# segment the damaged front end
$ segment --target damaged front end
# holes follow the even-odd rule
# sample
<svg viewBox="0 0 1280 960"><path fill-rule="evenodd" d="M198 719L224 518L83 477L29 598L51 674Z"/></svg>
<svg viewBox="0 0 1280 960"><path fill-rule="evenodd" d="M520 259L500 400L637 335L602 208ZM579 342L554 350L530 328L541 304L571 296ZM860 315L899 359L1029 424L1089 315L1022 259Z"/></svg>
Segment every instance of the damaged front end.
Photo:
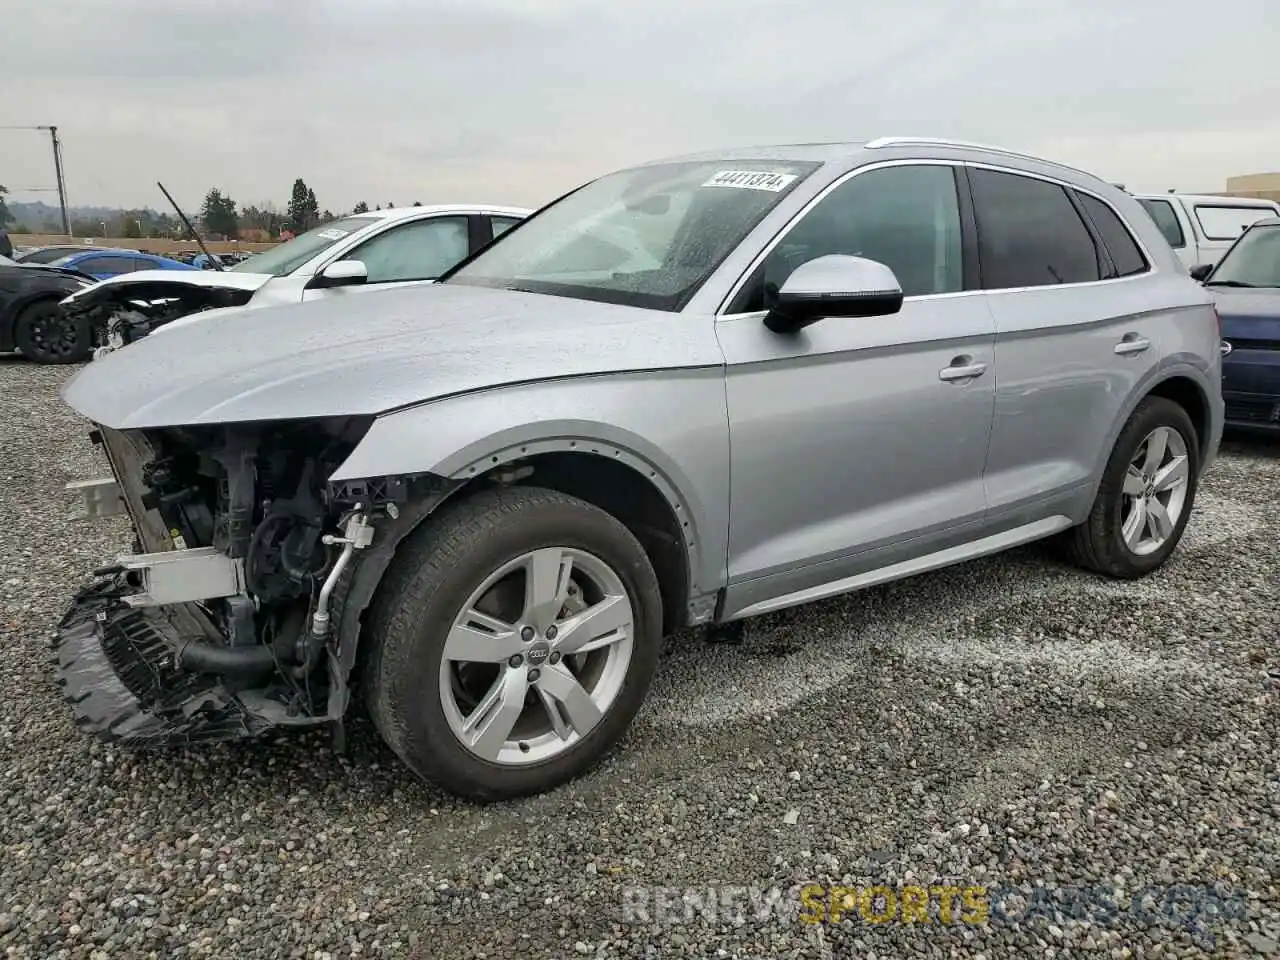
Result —
<svg viewBox="0 0 1280 960"><path fill-rule="evenodd" d="M331 484L326 481L368 429L371 419L351 417L315 421L118 431L99 426L91 436L104 448L114 477L70 485L82 493L91 518L125 511L134 523L135 552L94 573L100 579L80 592L58 627L55 643L57 674L81 727L108 738L143 746L252 737L272 727L314 725L340 719L348 702L347 681L357 639L341 620L356 570L385 525L394 523L410 491L403 480Z"/></svg>
<svg viewBox="0 0 1280 960"><path fill-rule="evenodd" d="M125 275L117 281L100 283L63 301L62 309L68 316L86 319L97 358L146 336L170 322L197 312L243 306L252 298L255 289L245 286L216 286L164 279L131 281Z"/></svg>

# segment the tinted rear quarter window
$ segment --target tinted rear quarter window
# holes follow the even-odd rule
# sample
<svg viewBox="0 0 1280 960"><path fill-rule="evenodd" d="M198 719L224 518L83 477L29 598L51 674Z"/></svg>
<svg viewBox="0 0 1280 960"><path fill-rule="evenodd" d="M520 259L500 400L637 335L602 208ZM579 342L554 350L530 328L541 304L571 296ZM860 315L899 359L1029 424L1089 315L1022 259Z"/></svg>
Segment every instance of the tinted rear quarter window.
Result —
<svg viewBox="0 0 1280 960"><path fill-rule="evenodd" d="M970 173L978 231L983 287L989 289L1031 287L1101 280L1098 252L1091 235L1064 188L1058 185L1022 175L971 168Z"/></svg>
<svg viewBox="0 0 1280 960"><path fill-rule="evenodd" d="M1161 200L1142 199L1138 201L1144 208L1165 236L1171 247L1176 249L1185 246L1185 236L1177 215L1169 201Z"/></svg>
<svg viewBox="0 0 1280 960"><path fill-rule="evenodd" d="M1121 277L1131 276L1145 272L1149 268L1143 253L1126 226L1112 208L1102 201L1090 195L1077 192L1077 196L1108 250L1115 267L1115 275Z"/></svg>

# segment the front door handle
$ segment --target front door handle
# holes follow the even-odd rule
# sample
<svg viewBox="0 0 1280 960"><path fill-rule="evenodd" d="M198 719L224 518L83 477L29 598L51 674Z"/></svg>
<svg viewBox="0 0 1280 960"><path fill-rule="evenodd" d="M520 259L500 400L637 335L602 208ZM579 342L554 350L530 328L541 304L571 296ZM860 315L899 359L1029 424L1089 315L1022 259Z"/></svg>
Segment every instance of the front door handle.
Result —
<svg viewBox="0 0 1280 960"><path fill-rule="evenodd" d="M953 358L950 365L940 370L938 375L940 380L950 382L962 380L966 380L980 376L985 372L987 367L985 363L975 362L971 356L966 355Z"/></svg>
<svg viewBox="0 0 1280 960"><path fill-rule="evenodd" d="M1128 333L1121 340L1114 348L1114 352L1119 355L1133 355L1141 353L1148 349L1151 344L1149 340L1134 333Z"/></svg>

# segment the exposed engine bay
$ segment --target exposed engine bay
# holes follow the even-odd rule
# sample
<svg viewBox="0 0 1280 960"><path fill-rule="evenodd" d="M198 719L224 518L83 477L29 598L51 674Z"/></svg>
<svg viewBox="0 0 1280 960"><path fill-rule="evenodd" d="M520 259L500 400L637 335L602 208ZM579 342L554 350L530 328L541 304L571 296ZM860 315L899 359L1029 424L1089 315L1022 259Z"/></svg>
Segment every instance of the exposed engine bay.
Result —
<svg viewBox="0 0 1280 960"><path fill-rule="evenodd" d="M157 280L149 282L117 285L101 284L92 289L92 295L72 298L61 307L71 316L82 316L87 319L96 353L109 352L140 339L159 327L195 312L221 308L243 306L253 297L254 290L211 286L196 286L182 282Z"/></svg>
<svg viewBox="0 0 1280 960"><path fill-rule="evenodd" d="M380 525L395 521L409 490L403 480L329 485L327 479L368 429L370 418L339 418L299 423L242 424L121 432L99 427L92 438L104 447L115 478L81 484L92 514L105 515L120 507L133 519L136 552L94 573L100 579L81 593L59 629L58 673L81 724L109 737L144 743L222 739L254 735L271 726L316 724L340 715L345 706L344 680L351 660L339 657L337 623L358 557L375 541Z"/></svg>

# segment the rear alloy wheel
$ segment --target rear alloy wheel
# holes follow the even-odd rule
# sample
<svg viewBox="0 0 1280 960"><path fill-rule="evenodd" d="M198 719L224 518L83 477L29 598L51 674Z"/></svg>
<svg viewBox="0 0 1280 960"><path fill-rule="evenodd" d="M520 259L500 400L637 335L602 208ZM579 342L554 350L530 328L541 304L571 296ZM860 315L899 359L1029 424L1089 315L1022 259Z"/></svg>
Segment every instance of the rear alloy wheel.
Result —
<svg viewBox="0 0 1280 960"><path fill-rule="evenodd" d="M656 578L642 547L619 521L594 506L557 492L533 487L484 492L445 510L402 544L374 609L368 634L376 646L367 665L366 690L374 720L388 743L415 772L455 792L478 799L496 799L543 792L588 770L616 744L641 705L656 665L660 645L661 603Z"/></svg>
<svg viewBox="0 0 1280 960"><path fill-rule="evenodd" d="M55 300L43 300L26 307L15 320L15 342L22 354L31 361L44 364L64 364L80 362L89 358L92 347L88 321L83 317L67 317Z"/></svg>
<svg viewBox="0 0 1280 960"><path fill-rule="evenodd" d="M1118 437L1088 520L1070 532L1068 546L1076 563L1106 575L1130 579L1141 577L1162 565L1179 543L1191 513L1199 475L1199 454L1196 431L1183 408L1169 399L1148 396L1139 406Z"/></svg>

